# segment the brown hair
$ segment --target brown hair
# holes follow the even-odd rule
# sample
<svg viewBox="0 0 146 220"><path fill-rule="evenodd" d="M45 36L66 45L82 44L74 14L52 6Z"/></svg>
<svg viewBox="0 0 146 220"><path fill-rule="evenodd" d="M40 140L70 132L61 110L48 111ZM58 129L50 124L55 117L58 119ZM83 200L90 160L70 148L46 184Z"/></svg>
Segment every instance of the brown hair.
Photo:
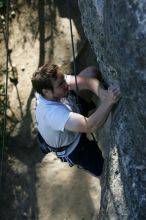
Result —
<svg viewBox="0 0 146 220"><path fill-rule="evenodd" d="M53 83L57 78L57 74L59 70L59 67L57 65L51 64L53 65L45 64L43 66L39 67L37 71L33 74L31 81L34 89L40 94L43 96L42 89L48 89L52 91L52 92L54 91L53 88Z"/></svg>

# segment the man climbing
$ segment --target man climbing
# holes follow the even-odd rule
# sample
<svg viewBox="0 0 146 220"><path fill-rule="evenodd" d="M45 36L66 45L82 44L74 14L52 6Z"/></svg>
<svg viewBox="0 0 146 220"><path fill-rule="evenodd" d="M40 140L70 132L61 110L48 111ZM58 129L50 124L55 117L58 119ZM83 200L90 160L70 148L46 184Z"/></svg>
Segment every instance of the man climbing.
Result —
<svg viewBox="0 0 146 220"><path fill-rule="evenodd" d="M104 90L99 80L99 73L96 67L89 67L80 72L76 78L73 76L64 74L61 68L56 65L51 65L45 64L34 73L32 79L32 84L37 93L36 118L40 141L47 150L55 152L57 156L63 161L68 162L70 166L76 165L80 168L89 172L96 176L100 176L103 168L103 159L102 154L96 142L87 138L86 134L94 131L102 126L107 118L114 104L117 103L121 96L120 89L117 85L111 86L106 90ZM100 100L100 104L96 110L89 116L82 114L76 102L76 96L74 95L76 92L76 80L79 94L80 95L83 90L89 90L91 99L94 93ZM82 109L86 111L87 106ZM82 100L81 105L84 103Z"/></svg>

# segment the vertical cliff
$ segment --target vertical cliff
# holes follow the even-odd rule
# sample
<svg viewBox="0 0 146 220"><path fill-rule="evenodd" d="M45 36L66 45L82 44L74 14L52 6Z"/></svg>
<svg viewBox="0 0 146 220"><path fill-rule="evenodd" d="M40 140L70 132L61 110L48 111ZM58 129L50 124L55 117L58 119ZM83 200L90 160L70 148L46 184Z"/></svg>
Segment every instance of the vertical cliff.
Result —
<svg viewBox="0 0 146 220"><path fill-rule="evenodd" d="M146 55L146 0L137 0L133 1L129 0L78 0L79 6L81 13L82 23L87 37L95 51L102 75L105 81L108 85L118 81L122 91L122 98L120 102L116 107L112 113L110 125L106 133L102 132L102 137L104 134L104 139L101 144L105 152L105 165L102 180L102 185L101 206L99 220L114 220L118 219L125 220L142 220L146 219Z"/></svg>

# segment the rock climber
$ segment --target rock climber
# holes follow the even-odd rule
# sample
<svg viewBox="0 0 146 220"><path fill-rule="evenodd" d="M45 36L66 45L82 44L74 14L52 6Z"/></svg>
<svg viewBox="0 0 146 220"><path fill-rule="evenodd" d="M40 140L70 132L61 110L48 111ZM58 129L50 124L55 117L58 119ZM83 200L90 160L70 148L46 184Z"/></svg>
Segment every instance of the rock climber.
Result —
<svg viewBox="0 0 146 220"><path fill-rule="evenodd" d="M37 128L39 133L39 138L41 145L43 142L43 147L56 154L58 158L72 166L77 165L78 168L85 170L97 177L101 176L104 161L101 150L100 150L96 141L87 139L87 134L91 133L103 126L114 104L118 102L121 96L119 85L111 85L107 90L103 88L101 81L100 83L101 78L98 70L96 67L92 66L86 68L79 73L76 78L72 75L64 74L62 68L57 65L51 64L45 64L39 68L33 75L31 81L36 93L36 112L35 110ZM97 96L100 101L99 105L89 117L85 111L91 104L92 96ZM76 102L77 87L78 89L80 105ZM85 108L85 103L87 104ZM84 92L86 92L86 96Z"/></svg>

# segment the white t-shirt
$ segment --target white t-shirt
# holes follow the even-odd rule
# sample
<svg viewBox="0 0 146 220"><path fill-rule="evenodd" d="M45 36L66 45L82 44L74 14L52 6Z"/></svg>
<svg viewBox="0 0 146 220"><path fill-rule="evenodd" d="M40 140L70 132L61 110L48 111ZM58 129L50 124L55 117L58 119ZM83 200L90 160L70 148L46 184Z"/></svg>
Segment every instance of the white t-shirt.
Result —
<svg viewBox="0 0 146 220"><path fill-rule="evenodd" d="M65 153L66 157L67 156L74 150L78 143L80 139L80 134L74 132L68 131L64 129L66 123L73 111L74 112L78 113L80 112L78 107L75 103L75 97L71 94L69 94L67 98L62 98L61 102L53 101L49 101L47 100L37 93L36 96L37 100L36 113L36 117L37 127L40 133L48 145L57 148L71 144L70 146Z"/></svg>

